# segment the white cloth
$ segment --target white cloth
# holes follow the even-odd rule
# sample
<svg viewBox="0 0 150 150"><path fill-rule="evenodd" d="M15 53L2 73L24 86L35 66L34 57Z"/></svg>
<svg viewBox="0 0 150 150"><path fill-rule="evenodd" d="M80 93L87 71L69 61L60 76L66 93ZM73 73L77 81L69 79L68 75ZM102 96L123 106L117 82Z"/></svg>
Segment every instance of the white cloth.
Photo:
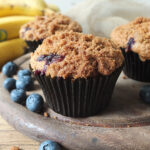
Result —
<svg viewBox="0 0 150 150"><path fill-rule="evenodd" d="M124 24L131 20L135 19L136 17L141 16L150 17L150 0L84 0L84 1L78 4L71 9L66 13L65 14L71 17L77 21L82 25L84 33L91 33L95 35L100 36L109 37L109 36L111 32L116 26Z"/></svg>

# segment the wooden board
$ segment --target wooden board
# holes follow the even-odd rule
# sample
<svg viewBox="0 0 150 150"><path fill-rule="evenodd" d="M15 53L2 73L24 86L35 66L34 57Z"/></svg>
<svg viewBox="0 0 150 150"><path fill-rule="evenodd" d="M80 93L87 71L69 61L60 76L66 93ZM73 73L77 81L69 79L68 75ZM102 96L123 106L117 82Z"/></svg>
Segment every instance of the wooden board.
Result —
<svg viewBox="0 0 150 150"><path fill-rule="evenodd" d="M136 149L141 150L145 150L149 149L150 145L150 110L150 106L142 103L139 98L139 90L141 86L147 84L145 83L137 82L130 79L123 79L123 75L122 73L118 81L110 104L106 111L96 116L86 118L82 119L76 119L65 117L55 113L51 109L46 110L51 114L51 118L46 118L41 115L28 111L26 108L18 104L14 103L10 100L9 93L2 87L2 83L5 78L1 73L0 78L0 114L14 127L19 131L28 136L39 141L50 139L58 142L68 149L73 150L97 150L101 149L105 150L123 150L121 149L131 150ZM28 68L30 53L20 58L15 61L21 68ZM29 92L32 93L38 93L43 94L37 82L35 80L36 90Z"/></svg>
<svg viewBox="0 0 150 150"><path fill-rule="evenodd" d="M12 146L17 146L22 150L38 150L40 143L31 139L30 139L27 137L23 135L17 131L12 127L10 125L9 126L7 122L3 120L1 116L0 117L0 150L10 150Z"/></svg>

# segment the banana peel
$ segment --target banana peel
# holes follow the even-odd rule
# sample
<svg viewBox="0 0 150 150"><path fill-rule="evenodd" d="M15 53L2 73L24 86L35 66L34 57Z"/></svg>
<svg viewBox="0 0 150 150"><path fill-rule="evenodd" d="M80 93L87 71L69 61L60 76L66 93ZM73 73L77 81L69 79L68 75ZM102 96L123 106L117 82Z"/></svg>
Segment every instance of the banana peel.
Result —
<svg viewBox="0 0 150 150"><path fill-rule="evenodd" d="M21 26L26 23L34 19L34 17L22 16L11 16L7 17L4 17L0 18L0 42L3 41L11 39L18 38L19 36L19 31Z"/></svg>
<svg viewBox="0 0 150 150"><path fill-rule="evenodd" d="M50 11L55 12L59 11L58 7L54 5L50 4L51 5L47 5L44 0L7 0L3 1L5 0L0 0L0 17L11 16L17 15L28 16L38 16L45 15L45 11L47 14L47 12L49 13Z"/></svg>
<svg viewBox="0 0 150 150"><path fill-rule="evenodd" d="M57 5L52 4L48 4L47 7L48 8L54 11L55 12L59 12L60 11L59 7L55 6Z"/></svg>
<svg viewBox="0 0 150 150"><path fill-rule="evenodd" d="M24 40L17 38L19 39L7 40L9 41L0 42L0 66L1 68L3 64L4 65L7 61L10 61L24 54L25 52L25 48L26 50L27 46Z"/></svg>
<svg viewBox="0 0 150 150"><path fill-rule="evenodd" d="M20 7L33 8L38 9L42 9L46 8L47 5L46 4L44 0L0 0L0 8L7 7L8 6L12 7L12 8L16 6Z"/></svg>

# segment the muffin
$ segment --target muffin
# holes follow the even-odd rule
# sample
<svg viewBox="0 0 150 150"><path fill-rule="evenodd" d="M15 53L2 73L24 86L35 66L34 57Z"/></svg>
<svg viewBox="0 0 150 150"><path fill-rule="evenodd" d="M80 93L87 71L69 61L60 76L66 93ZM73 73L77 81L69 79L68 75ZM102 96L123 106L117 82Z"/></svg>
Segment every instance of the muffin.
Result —
<svg viewBox="0 0 150 150"><path fill-rule="evenodd" d="M116 48L116 46L109 40L104 38L96 37L91 35L74 32L70 31L71 32L59 32L45 39L41 45L37 48L35 52L31 54L30 65L32 71L39 82L41 86L45 96L47 102L50 108L56 112L63 115L73 117L84 117L94 115L102 111L109 104L115 84L122 69L124 58L120 49Z"/></svg>
<svg viewBox="0 0 150 150"><path fill-rule="evenodd" d="M114 43L120 47L122 51L125 58L125 65L123 69L124 72L128 77L138 81L146 82L150 82L150 18L138 17L133 21L125 25L120 26L114 29L111 34L111 38Z"/></svg>
<svg viewBox="0 0 150 150"><path fill-rule="evenodd" d="M38 46L38 45L42 43L42 42L45 38L54 34L61 31L71 31L71 30L75 32L82 32L82 29L80 25L76 22L71 20L69 17L61 15L62 14L57 13L53 13L45 16L40 16L36 17L34 21L30 21L30 22L22 26L20 30L20 38L24 39L28 45L29 47L29 51L34 51Z"/></svg>

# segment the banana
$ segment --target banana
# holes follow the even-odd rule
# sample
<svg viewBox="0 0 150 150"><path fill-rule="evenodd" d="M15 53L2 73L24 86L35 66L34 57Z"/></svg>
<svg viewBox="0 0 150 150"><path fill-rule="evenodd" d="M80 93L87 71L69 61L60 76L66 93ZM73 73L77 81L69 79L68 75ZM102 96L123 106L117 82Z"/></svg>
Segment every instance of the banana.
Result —
<svg viewBox="0 0 150 150"><path fill-rule="evenodd" d="M43 13L45 14L43 15L48 15L54 12L54 11L48 8L45 8Z"/></svg>
<svg viewBox="0 0 150 150"><path fill-rule="evenodd" d="M55 12L59 12L60 10L59 9L56 5L52 4L48 4L47 7L48 8L54 11Z"/></svg>
<svg viewBox="0 0 150 150"><path fill-rule="evenodd" d="M21 26L29 21L34 19L34 17L22 16L12 16L8 17L4 17L0 18L0 41L3 41L19 37L19 31Z"/></svg>
<svg viewBox="0 0 150 150"><path fill-rule="evenodd" d="M59 10L57 6L50 4L52 5L46 5L45 1L43 0L7 0L3 1L5 0L0 0L0 17L11 16L17 15L28 16L39 16L44 15L45 11L47 14L48 10L49 12L52 11L58 12L57 11Z"/></svg>
<svg viewBox="0 0 150 150"><path fill-rule="evenodd" d="M13 6L9 5L7 6L3 6L5 7L0 6L0 17L11 16L17 15L28 16L40 16L44 14L44 8L43 10L41 9L34 8L28 7L24 6L26 7L18 6Z"/></svg>
<svg viewBox="0 0 150 150"><path fill-rule="evenodd" d="M8 61L10 61L24 54L25 50L25 49L27 46L25 42L24 41L24 40L17 38L19 39L7 40L9 41L0 42L0 67L5 63Z"/></svg>
<svg viewBox="0 0 150 150"><path fill-rule="evenodd" d="M11 7L15 6L24 7L28 7L33 8L42 9L46 8L46 4L44 0L0 0L0 7L11 6Z"/></svg>

